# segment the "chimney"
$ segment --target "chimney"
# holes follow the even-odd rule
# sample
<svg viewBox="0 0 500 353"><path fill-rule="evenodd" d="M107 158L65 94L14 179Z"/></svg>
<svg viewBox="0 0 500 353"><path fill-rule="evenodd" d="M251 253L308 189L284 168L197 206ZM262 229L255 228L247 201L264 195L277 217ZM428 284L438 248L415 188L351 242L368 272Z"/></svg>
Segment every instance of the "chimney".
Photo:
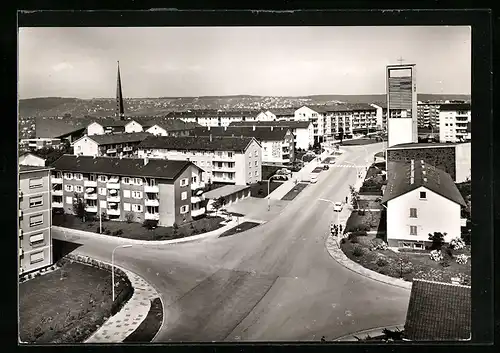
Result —
<svg viewBox="0 0 500 353"><path fill-rule="evenodd" d="M255 131L256 127L257 126L253 125L253 131Z"/></svg>
<svg viewBox="0 0 500 353"><path fill-rule="evenodd" d="M148 164L149 160L149 159L146 155L144 158L144 166L146 166Z"/></svg>
<svg viewBox="0 0 500 353"><path fill-rule="evenodd" d="M212 134L209 135L210 141L210 142L214 141L212 139Z"/></svg>
<svg viewBox="0 0 500 353"><path fill-rule="evenodd" d="M210 124L208 127L208 130L212 129L211 128Z"/></svg>
<svg viewBox="0 0 500 353"><path fill-rule="evenodd" d="M224 126L224 131L227 131L227 126Z"/></svg>
<svg viewBox="0 0 500 353"><path fill-rule="evenodd" d="M271 131L273 131L273 126L269 127L271 128Z"/></svg>

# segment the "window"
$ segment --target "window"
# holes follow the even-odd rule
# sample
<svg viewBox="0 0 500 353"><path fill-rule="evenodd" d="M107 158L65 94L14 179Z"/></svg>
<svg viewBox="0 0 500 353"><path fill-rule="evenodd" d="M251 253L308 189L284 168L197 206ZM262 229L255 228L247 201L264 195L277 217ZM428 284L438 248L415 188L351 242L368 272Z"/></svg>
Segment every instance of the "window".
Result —
<svg viewBox="0 0 500 353"><path fill-rule="evenodd" d="M30 236L29 241L30 241L30 245L39 245L44 243L44 234L42 233L38 233Z"/></svg>
<svg viewBox="0 0 500 353"><path fill-rule="evenodd" d="M83 180L83 175L80 173L75 173L74 176L75 179L78 180Z"/></svg>
<svg viewBox="0 0 500 353"><path fill-rule="evenodd" d="M99 195L106 196L106 188L98 188L98 191Z"/></svg>
<svg viewBox="0 0 500 353"><path fill-rule="evenodd" d="M192 178L192 183L196 183L197 182L197 178L198 177L194 176Z"/></svg>
<svg viewBox="0 0 500 353"><path fill-rule="evenodd" d="M73 197L69 196L67 196L66 199L66 204L73 204Z"/></svg>
<svg viewBox="0 0 500 353"><path fill-rule="evenodd" d="M412 243L408 242L401 242L400 245L400 247L405 248L412 248Z"/></svg>
<svg viewBox="0 0 500 353"><path fill-rule="evenodd" d="M30 197L29 201L30 203L30 208L37 207L43 205L43 196L41 195L38 196Z"/></svg>
<svg viewBox="0 0 500 353"><path fill-rule="evenodd" d="M126 198L130 198L130 190L123 190L123 197Z"/></svg>
<svg viewBox="0 0 500 353"><path fill-rule="evenodd" d="M249 167L253 166L252 165L250 160L249 163Z"/></svg>
<svg viewBox="0 0 500 353"><path fill-rule="evenodd" d="M73 178L73 174L71 173L64 173L64 178L68 180L71 180Z"/></svg>
<svg viewBox="0 0 500 353"><path fill-rule="evenodd" d="M98 180L101 182L106 182L107 180L107 176L105 175L99 175Z"/></svg>
<svg viewBox="0 0 500 353"><path fill-rule="evenodd" d="M252 176L252 174L250 170L248 174L250 176Z"/></svg>
<svg viewBox="0 0 500 353"><path fill-rule="evenodd" d="M417 226L410 226L410 235L417 235Z"/></svg>
<svg viewBox="0 0 500 353"><path fill-rule="evenodd" d="M415 243L414 245L414 249L424 250L424 245L420 243Z"/></svg>
<svg viewBox="0 0 500 353"><path fill-rule="evenodd" d="M258 165L258 161L255 161L254 165L257 166Z"/></svg>
<svg viewBox="0 0 500 353"><path fill-rule="evenodd" d="M32 264L36 263L41 262L44 260L44 255L43 251L41 251L34 253L30 254L30 263Z"/></svg>
<svg viewBox="0 0 500 353"><path fill-rule="evenodd" d="M123 183L126 184L130 184L130 178L128 177L124 177L123 179Z"/></svg>
<svg viewBox="0 0 500 353"><path fill-rule="evenodd" d="M417 218L417 209L415 208L410 208L410 218Z"/></svg>
<svg viewBox="0 0 500 353"><path fill-rule="evenodd" d="M29 179L29 188L31 189L35 188L39 188L43 186L43 182L41 177L39 178L37 178Z"/></svg>
<svg viewBox="0 0 500 353"><path fill-rule="evenodd" d="M258 157L258 152L257 149L254 153L255 157Z"/></svg>
<svg viewBox="0 0 500 353"><path fill-rule="evenodd" d="M233 157L233 152L228 152L228 157L231 158Z"/></svg>
<svg viewBox="0 0 500 353"><path fill-rule="evenodd" d="M73 185L66 184L65 186L65 190L71 192L73 191Z"/></svg>
<svg viewBox="0 0 500 353"><path fill-rule="evenodd" d="M182 180L181 178L180 184L181 188L183 186L187 186L188 184L188 180L187 178L183 178Z"/></svg>
<svg viewBox="0 0 500 353"><path fill-rule="evenodd" d="M426 192L422 191L420 193L420 199L426 199Z"/></svg>
<svg viewBox="0 0 500 353"><path fill-rule="evenodd" d="M30 223L30 227L32 227L37 226L43 224L43 214L41 214L37 215L31 216L29 221Z"/></svg>
<svg viewBox="0 0 500 353"><path fill-rule="evenodd" d="M95 181L96 179L96 178L95 174L89 174L88 179L90 181Z"/></svg>
<svg viewBox="0 0 500 353"><path fill-rule="evenodd" d="M141 191L133 191L132 194L132 198L136 199L140 199L144 196L143 195Z"/></svg>
<svg viewBox="0 0 500 353"><path fill-rule="evenodd" d="M144 207L140 204L132 204L132 211L137 212L142 212L143 210L142 208Z"/></svg>
<svg viewBox="0 0 500 353"><path fill-rule="evenodd" d="M80 193L83 192L83 187L80 185L76 185L75 187L75 191Z"/></svg>
<svg viewBox="0 0 500 353"><path fill-rule="evenodd" d="M186 200L187 198L187 192L185 191L181 193L181 200Z"/></svg>
<svg viewBox="0 0 500 353"><path fill-rule="evenodd" d="M256 176L258 175L258 171L256 170L254 173L255 177Z"/></svg>
<svg viewBox="0 0 500 353"><path fill-rule="evenodd" d="M187 205L183 205L180 209L180 213L183 214L187 213L189 210L189 206Z"/></svg>
<svg viewBox="0 0 500 353"><path fill-rule="evenodd" d="M129 211L131 210L131 206L130 203L124 203L123 206L124 211Z"/></svg>
<svg viewBox="0 0 500 353"><path fill-rule="evenodd" d="M140 178L135 178L135 183L138 185L142 185L143 183L142 179Z"/></svg>
<svg viewBox="0 0 500 353"><path fill-rule="evenodd" d="M107 202L103 200L101 200L100 203L100 208L101 208L105 209L107 206Z"/></svg>

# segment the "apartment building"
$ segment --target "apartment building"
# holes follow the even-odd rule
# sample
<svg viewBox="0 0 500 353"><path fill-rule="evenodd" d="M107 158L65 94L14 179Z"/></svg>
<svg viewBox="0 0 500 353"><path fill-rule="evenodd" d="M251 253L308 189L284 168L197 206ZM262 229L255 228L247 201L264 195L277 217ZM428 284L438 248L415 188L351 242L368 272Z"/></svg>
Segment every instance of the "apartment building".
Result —
<svg viewBox="0 0 500 353"><path fill-rule="evenodd" d="M295 114L295 108L271 108L264 113L269 116L269 120L274 121L289 120L287 121L294 120Z"/></svg>
<svg viewBox="0 0 500 353"><path fill-rule="evenodd" d="M134 133L104 134L99 135L84 136L73 143L74 155L85 156L131 157L137 154L137 147L147 136L151 136L151 134L144 132L136 132Z"/></svg>
<svg viewBox="0 0 500 353"><path fill-rule="evenodd" d="M387 206L387 242L390 247L424 249L426 245L431 245L427 235L437 232L446 233L444 241L448 242L461 235L461 227L463 223L461 216L461 207L466 205L451 176L442 170L429 165L422 160L411 160L405 163L393 162L388 166L388 183L381 202Z"/></svg>
<svg viewBox="0 0 500 353"><path fill-rule="evenodd" d="M38 166L45 166L45 159L28 152L27 152L19 154L18 163L19 165Z"/></svg>
<svg viewBox="0 0 500 353"><path fill-rule="evenodd" d="M439 114L441 102L423 101L417 101L417 122L419 128L424 127L431 127L437 129L439 125Z"/></svg>
<svg viewBox="0 0 500 353"><path fill-rule="evenodd" d="M323 142L326 131L325 118L327 112L323 106L304 106L297 109L294 114L294 120L299 121L310 121L313 125L313 133L314 143L318 143Z"/></svg>
<svg viewBox="0 0 500 353"><path fill-rule="evenodd" d="M202 126L208 127L227 126L232 122L239 121L255 121L257 116L261 112L252 110L231 111L209 110L187 110L189 111L177 112L172 112L167 115L168 119L175 118L180 119L186 122L196 123Z"/></svg>
<svg viewBox="0 0 500 353"><path fill-rule="evenodd" d="M190 122L185 122L179 119L171 118L173 119L153 118L132 118L125 126L125 133L146 132L156 135L167 136L189 136L191 130L195 127L200 125Z"/></svg>
<svg viewBox="0 0 500 353"><path fill-rule="evenodd" d="M52 217L50 197L50 178L51 168L40 165L19 165L19 181L18 202L19 222L18 237L19 275L52 265L53 258L51 228L52 222ZM22 163L29 163L29 161L25 161Z"/></svg>
<svg viewBox="0 0 500 353"><path fill-rule="evenodd" d="M326 111L325 118L325 136L333 136L338 135L341 131L345 134L368 133L382 128L382 108L368 104L341 104L323 107L323 110Z"/></svg>
<svg viewBox="0 0 500 353"><path fill-rule="evenodd" d="M112 118L105 118L99 119L94 121L87 126L87 136L98 135L102 135L112 133L121 133L125 132L125 126L130 122L127 120L120 120Z"/></svg>
<svg viewBox="0 0 500 353"><path fill-rule="evenodd" d="M138 147L138 156L174 160L189 160L205 171L203 181L209 183L224 183L240 185L246 185L255 183L262 180L262 149L260 143L253 137L181 137L159 136L148 136Z"/></svg>
<svg viewBox="0 0 500 353"><path fill-rule="evenodd" d="M45 148L58 148L61 144L61 139L57 138L31 138L27 139L21 139L20 142L20 147L24 149L33 150L37 150Z"/></svg>
<svg viewBox="0 0 500 353"><path fill-rule="evenodd" d="M254 122L250 121L242 122L235 122L231 123L229 127L257 127L255 128L264 127L285 128L290 130L294 137L294 146L295 150L300 149L307 150L313 146L314 142L313 125L311 121L278 120L276 121L258 121Z"/></svg>
<svg viewBox="0 0 500 353"><path fill-rule="evenodd" d="M286 128L275 128L274 126L262 127L244 127L231 125L228 127L202 127L196 128L193 132L194 136L200 136L209 137L209 135L227 137L253 137L261 144L262 150L262 164L279 164L292 163L295 157L294 146L294 137L290 130Z"/></svg>
<svg viewBox="0 0 500 353"><path fill-rule="evenodd" d="M456 142L465 141L469 136L468 127L468 123L471 122L471 107L470 103L450 103L440 105L439 118L439 132L440 142Z"/></svg>
<svg viewBox="0 0 500 353"><path fill-rule="evenodd" d="M146 220L157 221L159 226L170 226L175 223L179 225L205 213L201 198L196 195L196 191L204 187L203 178L203 170L188 161L176 161L172 160L100 157L65 155L54 162L51 181L52 187L52 207L64 213L72 214L76 196L84 202L86 212L95 215L104 214L111 220L126 220L130 217L133 221L142 222Z"/></svg>

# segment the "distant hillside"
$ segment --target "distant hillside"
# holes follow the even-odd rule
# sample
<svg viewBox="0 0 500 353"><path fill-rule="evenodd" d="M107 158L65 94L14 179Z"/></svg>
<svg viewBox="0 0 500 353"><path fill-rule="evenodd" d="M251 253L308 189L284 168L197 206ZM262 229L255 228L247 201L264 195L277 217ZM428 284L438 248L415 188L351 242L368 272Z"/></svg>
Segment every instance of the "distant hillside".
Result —
<svg viewBox="0 0 500 353"><path fill-rule="evenodd" d="M298 97L260 96L243 95L225 96L179 97L145 98L136 98L124 99L125 111L127 116L160 116L172 111L204 109L239 110L258 110L274 108L288 108L299 107L303 105L322 105L336 103L380 103L385 102L385 94L373 95L317 95ZM23 99L19 101L19 114L21 118L32 117L95 117L114 116L116 105L114 98L103 98L87 99L48 97L42 98ZM469 100L471 95L418 94L418 100Z"/></svg>

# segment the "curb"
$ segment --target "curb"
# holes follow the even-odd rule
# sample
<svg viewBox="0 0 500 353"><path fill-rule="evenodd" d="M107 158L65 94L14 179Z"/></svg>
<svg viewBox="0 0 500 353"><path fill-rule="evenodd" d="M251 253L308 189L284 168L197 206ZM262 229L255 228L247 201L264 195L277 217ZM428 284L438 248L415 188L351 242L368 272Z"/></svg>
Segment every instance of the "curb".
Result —
<svg viewBox="0 0 500 353"><path fill-rule="evenodd" d="M348 258L338 246L336 241L333 236L329 235L325 243L326 248L331 257L341 265L350 270L362 276L379 282L398 287L404 289L411 290L413 283L387 276L366 268L353 261Z"/></svg>
<svg viewBox="0 0 500 353"><path fill-rule="evenodd" d="M384 326L355 332L347 335L342 336L333 340L334 341L338 342L339 341L359 341L353 336L368 335L373 336L374 332L376 334L382 334L382 330L387 329L391 330L398 329L403 330L404 328L404 324L399 325L385 326Z"/></svg>

